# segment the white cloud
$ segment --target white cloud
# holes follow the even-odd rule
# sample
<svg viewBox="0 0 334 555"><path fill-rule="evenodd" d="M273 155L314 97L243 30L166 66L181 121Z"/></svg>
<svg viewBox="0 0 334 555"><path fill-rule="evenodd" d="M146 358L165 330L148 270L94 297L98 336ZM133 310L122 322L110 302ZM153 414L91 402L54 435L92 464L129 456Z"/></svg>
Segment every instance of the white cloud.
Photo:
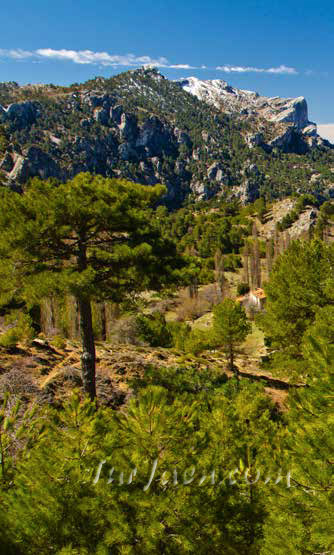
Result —
<svg viewBox="0 0 334 555"><path fill-rule="evenodd" d="M45 48L32 51L27 51L19 49L0 49L0 57L16 60L32 59L49 60L70 61L77 64L90 64L104 66L118 66L135 67L145 65L145 66L160 67L178 69L196 69L188 64L170 64L168 60L164 57L160 57L156 59L146 56L137 56L133 54L122 55L112 54L105 52L96 52L89 50L72 50L62 49L58 50L49 48Z"/></svg>
<svg viewBox="0 0 334 555"><path fill-rule="evenodd" d="M67 49L56 50L48 48L49 49L39 49L35 51L35 54L43 58L68 61L71 61L77 64L98 64L104 66L134 66L150 64L150 65L163 66L168 65L168 60L163 57L157 59L153 59L148 56L136 56L132 54L124 55L113 55L106 52L94 52L90 50L82 50L78 51L74 50L65 50Z"/></svg>
<svg viewBox="0 0 334 555"><path fill-rule="evenodd" d="M25 59L30 57L34 57L34 52L24 50L20 49L9 49L11 50L4 49L0 49L0 57L11 58L17 60Z"/></svg>
<svg viewBox="0 0 334 555"><path fill-rule="evenodd" d="M330 123L328 124L317 124L317 130L319 135L323 138L328 140L329 141L334 144L334 123Z"/></svg>
<svg viewBox="0 0 334 555"><path fill-rule="evenodd" d="M90 50L74 50L62 49L42 48L31 51L20 49L0 49L0 58L5 58L17 61L32 60L39 61L48 60L69 61L76 64L85 65L89 64L93 65L117 67L122 66L129 67L148 66L182 70L201 69L211 69L204 65L198 67L187 64L171 64L166 57L151 58L150 56L138 56L130 53L126 55L111 54L107 52L97 52ZM268 69L249 66L226 65L218 66L214 69L228 73L248 73L246 72L277 74L285 74L289 75L298 73L295 68L282 65Z"/></svg>
<svg viewBox="0 0 334 555"><path fill-rule="evenodd" d="M167 67L173 69L199 69L196 67L192 66L188 64L173 64L175 65L158 66L161 67Z"/></svg>
<svg viewBox="0 0 334 555"><path fill-rule="evenodd" d="M216 70L222 71L228 73L251 73L249 72L258 73L280 74L293 75L299 74L295 68L282 65L278 67L268 68L260 68L249 66L242 66L226 65L221 66L216 66Z"/></svg>

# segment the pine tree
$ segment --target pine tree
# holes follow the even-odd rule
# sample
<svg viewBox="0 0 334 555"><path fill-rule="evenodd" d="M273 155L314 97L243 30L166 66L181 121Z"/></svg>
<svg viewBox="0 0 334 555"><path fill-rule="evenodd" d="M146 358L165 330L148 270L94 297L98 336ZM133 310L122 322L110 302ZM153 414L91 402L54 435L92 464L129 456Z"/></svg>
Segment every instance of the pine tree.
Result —
<svg viewBox="0 0 334 555"><path fill-rule="evenodd" d="M75 298L79 308L83 350L82 355L82 368L84 387L91 399L96 397L95 378L95 347L92 317L92 301L114 300L119 301L129 294L150 288L158 289L179 278L178 268L182 268L183 262L177 255L175 245L169 240L161 236L154 213L151 208L165 190L162 186L147 187L132 183L86 174L78 174L73 180L55 187L53 183L34 180L23 195L2 191L0 221L1 287L3 301L7 301L12 297L30 304L50 295L71 295Z"/></svg>
<svg viewBox="0 0 334 555"><path fill-rule="evenodd" d="M332 248L317 240L308 242L298 240L291 243L288 249L278 257L271 272L270 279L265 287L267 298L265 315L261 315L259 324L271 342L272 346L277 349L289 349L291 354L300 355L302 338L305 331L314 321L316 313L320 306L333 303L330 283L334 256L334 252Z"/></svg>
<svg viewBox="0 0 334 555"><path fill-rule="evenodd" d="M238 370L234 363L235 353L235 348L244 341L251 330L251 326L247 320L247 317L244 309L240 303L236 303L231 299L225 299L223 302L215 307L213 313L213 335L215 344L223 346L229 361L229 368L236 376L238 379L239 375Z"/></svg>
<svg viewBox="0 0 334 555"><path fill-rule="evenodd" d="M278 555L307 553L314 554L332 553L334 544L334 506L333 497L334 469L333 465L334 441L332 430L334 389L334 345L326 342L321 333L316 337L324 325L331 330L332 342L334 335L332 306L329 314L323 314L304 342L304 352L307 358L310 377L307 387L296 390L291 396L288 423L289 432L285 445L285 465L291 475L290 483L292 487L281 491L279 497L274 490L268 497L268 516L264 531L263 555L268 555L274 553Z"/></svg>

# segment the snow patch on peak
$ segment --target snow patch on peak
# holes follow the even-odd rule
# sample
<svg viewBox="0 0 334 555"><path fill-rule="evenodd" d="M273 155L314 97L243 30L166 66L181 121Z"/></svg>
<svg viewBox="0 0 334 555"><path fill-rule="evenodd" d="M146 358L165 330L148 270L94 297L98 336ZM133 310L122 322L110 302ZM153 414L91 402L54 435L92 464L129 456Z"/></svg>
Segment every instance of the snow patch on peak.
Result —
<svg viewBox="0 0 334 555"><path fill-rule="evenodd" d="M193 76L177 80L176 83L185 90L200 99L213 105L217 108L221 108L223 103L225 108L226 100L230 99L233 103L233 99L239 99L242 103L242 99L257 98L259 97L258 93L254 91L244 90L233 87L224 80L219 79L209 80L201 80Z"/></svg>

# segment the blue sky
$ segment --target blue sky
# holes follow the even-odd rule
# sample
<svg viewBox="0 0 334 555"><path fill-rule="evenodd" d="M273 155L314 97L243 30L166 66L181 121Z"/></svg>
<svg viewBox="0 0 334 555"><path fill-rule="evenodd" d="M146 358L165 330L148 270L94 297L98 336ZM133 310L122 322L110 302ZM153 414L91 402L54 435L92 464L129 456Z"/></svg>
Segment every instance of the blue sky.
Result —
<svg viewBox="0 0 334 555"><path fill-rule="evenodd" d="M193 75L204 79L221 78L240 88L256 90L261 94L272 96L305 96L308 102L310 119L320 123L334 123L334 3L327 1L283 1L183 0L100 0L95 4L90 0L58 0L52 3L41 0L13 0L3 4L1 11L0 68L0 81L14 80L20 83L37 82L50 82L65 84L82 81L97 75L109 76L150 61L161 67L161 72L171 79Z"/></svg>

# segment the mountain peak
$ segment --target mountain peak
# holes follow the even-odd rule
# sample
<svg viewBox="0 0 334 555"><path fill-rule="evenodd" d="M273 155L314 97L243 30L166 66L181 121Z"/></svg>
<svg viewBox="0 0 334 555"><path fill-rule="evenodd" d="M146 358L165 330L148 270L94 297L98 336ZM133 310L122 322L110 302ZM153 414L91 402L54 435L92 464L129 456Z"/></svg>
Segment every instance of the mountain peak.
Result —
<svg viewBox="0 0 334 555"><path fill-rule="evenodd" d="M277 123L292 123L299 131L307 127L309 131L310 124L314 126L314 131L316 134L316 125L308 121L308 110L306 101L304 97L291 98L269 97L261 96L258 92L240 89L233 87L223 80L201 80L195 77L183 78L175 82L186 91L195 96L200 100L212 105L226 113L237 114L251 115Z"/></svg>

